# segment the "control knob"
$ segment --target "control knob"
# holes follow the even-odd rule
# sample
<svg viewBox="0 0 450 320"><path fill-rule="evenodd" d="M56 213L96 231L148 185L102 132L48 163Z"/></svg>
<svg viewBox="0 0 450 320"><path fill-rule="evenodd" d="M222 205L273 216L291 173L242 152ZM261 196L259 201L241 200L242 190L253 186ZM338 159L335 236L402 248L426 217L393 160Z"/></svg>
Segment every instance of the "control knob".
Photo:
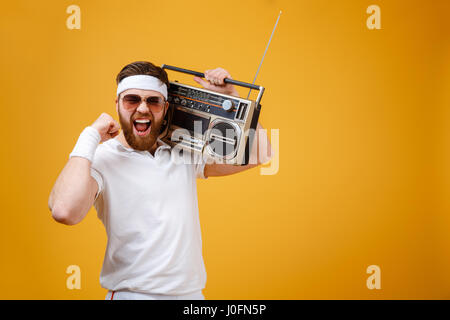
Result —
<svg viewBox="0 0 450 320"><path fill-rule="evenodd" d="M231 111L233 108L233 102L230 100L228 99L223 101L222 106L225 111Z"/></svg>

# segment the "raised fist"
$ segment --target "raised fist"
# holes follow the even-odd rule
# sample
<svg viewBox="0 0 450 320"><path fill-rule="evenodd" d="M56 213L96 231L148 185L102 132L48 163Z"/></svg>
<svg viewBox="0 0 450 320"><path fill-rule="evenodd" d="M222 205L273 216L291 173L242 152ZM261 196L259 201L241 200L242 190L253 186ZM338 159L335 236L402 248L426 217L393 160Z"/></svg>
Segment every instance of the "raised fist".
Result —
<svg viewBox="0 0 450 320"><path fill-rule="evenodd" d="M96 129L99 133L101 137L101 142L104 142L112 138L113 138L119 134L120 126L110 115L106 113L102 113L97 119L91 126Z"/></svg>

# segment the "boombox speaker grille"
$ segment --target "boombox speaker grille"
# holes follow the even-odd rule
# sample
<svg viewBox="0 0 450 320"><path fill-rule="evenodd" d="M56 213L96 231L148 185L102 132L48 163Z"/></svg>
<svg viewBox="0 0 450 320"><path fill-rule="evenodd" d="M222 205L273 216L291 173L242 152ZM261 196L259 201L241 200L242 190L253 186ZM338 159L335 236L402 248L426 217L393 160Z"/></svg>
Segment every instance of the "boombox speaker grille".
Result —
<svg viewBox="0 0 450 320"><path fill-rule="evenodd" d="M235 152L237 147L238 139L238 134L234 126L226 122L219 122L212 126L208 141L209 146L212 152L221 157L229 156Z"/></svg>

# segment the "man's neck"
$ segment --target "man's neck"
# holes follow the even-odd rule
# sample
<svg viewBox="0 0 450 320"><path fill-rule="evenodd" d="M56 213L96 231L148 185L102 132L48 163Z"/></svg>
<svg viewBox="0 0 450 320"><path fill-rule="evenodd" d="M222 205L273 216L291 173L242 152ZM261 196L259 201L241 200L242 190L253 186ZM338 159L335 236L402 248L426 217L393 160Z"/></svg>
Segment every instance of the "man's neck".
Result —
<svg viewBox="0 0 450 320"><path fill-rule="evenodd" d="M122 129L121 131L117 137L114 138L119 141L124 147L132 149L132 148L127 142L123 134L123 133ZM148 150L146 151L149 151L153 156L158 146L158 141L156 141L152 147Z"/></svg>

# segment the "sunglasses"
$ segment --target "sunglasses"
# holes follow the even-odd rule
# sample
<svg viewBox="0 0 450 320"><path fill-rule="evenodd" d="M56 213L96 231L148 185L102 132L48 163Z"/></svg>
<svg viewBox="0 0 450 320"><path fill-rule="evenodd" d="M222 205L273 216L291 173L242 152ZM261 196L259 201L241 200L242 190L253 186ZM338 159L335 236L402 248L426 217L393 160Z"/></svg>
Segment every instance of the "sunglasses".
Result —
<svg viewBox="0 0 450 320"><path fill-rule="evenodd" d="M123 103L124 108L127 110L131 110L135 109L141 104L143 99L145 100L149 109L153 112L160 112L164 107L166 103L166 101L164 98L157 96L142 97L136 94L128 94L126 95L125 95L121 98Z"/></svg>

